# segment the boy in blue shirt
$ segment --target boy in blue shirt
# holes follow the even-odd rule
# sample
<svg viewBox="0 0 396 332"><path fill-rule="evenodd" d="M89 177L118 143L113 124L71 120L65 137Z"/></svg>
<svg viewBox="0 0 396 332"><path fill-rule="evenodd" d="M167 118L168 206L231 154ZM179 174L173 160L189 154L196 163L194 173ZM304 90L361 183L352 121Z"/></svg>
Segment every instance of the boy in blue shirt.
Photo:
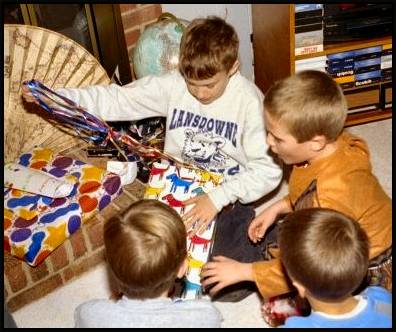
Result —
<svg viewBox="0 0 396 332"><path fill-rule="evenodd" d="M363 292L356 296L352 295L363 281L367 273L369 261L369 243L367 235L357 222L345 215L332 209L322 208L310 208L296 211L288 215L280 226L278 237L281 261L287 273L300 296L308 300L312 308L310 316L304 317L288 317L282 327L294 328L299 327L352 328L363 327L392 327L392 295L384 288L375 286L366 288Z"/></svg>

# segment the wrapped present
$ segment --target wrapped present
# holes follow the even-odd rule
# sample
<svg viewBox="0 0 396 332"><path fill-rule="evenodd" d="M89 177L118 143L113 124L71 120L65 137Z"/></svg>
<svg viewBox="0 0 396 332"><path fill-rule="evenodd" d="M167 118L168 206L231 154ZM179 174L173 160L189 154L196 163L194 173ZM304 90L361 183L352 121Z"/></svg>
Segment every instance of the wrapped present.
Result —
<svg viewBox="0 0 396 332"><path fill-rule="evenodd" d="M210 191L216 186L222 182L223 178L221 174L212 173L197 169L189 168L161 163L153 163L150 174L144 197L150 199L156 199L167 204L175 209L181 216L193 207L191 206L184 206L182 202L185 200ZM202 266L206 263L210 253L213 239L215 220L213 220L202 234L197 234L190 238L187 238L188 260L188 268L185 279L185 286L182 295L183 298L193 299L201 297L202 291L200 281L200 273Z"/></svg>
<svg viewBox="0 0 396 332"><path fill-rule="evenodd" d="M294 290L294 292L272 297L265 301L262 306L261 309L262 316L266 323L273 327L277 327L284 324L288 317L297 316L307 316L311 313L311 308L308 301L304 298L301 298Z"/></svg>
<svg viewBox="0 0 396 332"><path fill-rule="evenodd" d="M120 177L105 170L68 157L56 154L51 149L37 148L32 151L21 155L15 163L5 165L5 176L6 174L4 193L4 249L8 251L13 255L24 260L31 266L35 266L42 262L51 252L61 244L84 223L100 210L106 206L122 192Z"/></svg>

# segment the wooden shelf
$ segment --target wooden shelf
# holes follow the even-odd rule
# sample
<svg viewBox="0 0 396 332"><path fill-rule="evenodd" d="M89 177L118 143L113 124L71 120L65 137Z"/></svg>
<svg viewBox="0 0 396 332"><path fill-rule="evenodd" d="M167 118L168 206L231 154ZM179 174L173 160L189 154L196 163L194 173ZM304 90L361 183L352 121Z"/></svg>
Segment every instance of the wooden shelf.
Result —
<svg viewBox="0 0 396 332"><path fill-rule="evenodd" d="M303 55L295 56L295 60L299 60L317 57L329 54L344 52L362 48L366 48L381 45L392 44L392 36L385 36L385 37L362 40L356 41L337 43L324 45L324 51L308 54Z"/></svg>
<svg viewBox="0 0 396 332"><path fill-rule="evenodd" d="M324 51L310 54L295 56L295 12L293 4L252 4L252 11L253 41L255 83L265 94L269 87L276 81L284 78L295 73L295 61L348 51L380 45L392 44L392 36L328 44L324 45ZM393 117L391 108L383 110L383 105L392 104L392 81L386 81L355 87L344 89L345 94L351 107L358 106L364 106L366 102L379 105L377 109L352 113L347 116L346 126L351 126L389 118ZM374 99L374 94L361 94L362 89L378 87L379 99L377 103Z"/></svg>
<svg viewBox="0 0 396 332"><path fill-rule="evenodd" d="M386 109L384 110L380 109L376 109L378 110L373 110L361 112L350 114L347 117L346 123L345 127L348 127L360 124L361 124L392 118L392 109Z"/></svg>

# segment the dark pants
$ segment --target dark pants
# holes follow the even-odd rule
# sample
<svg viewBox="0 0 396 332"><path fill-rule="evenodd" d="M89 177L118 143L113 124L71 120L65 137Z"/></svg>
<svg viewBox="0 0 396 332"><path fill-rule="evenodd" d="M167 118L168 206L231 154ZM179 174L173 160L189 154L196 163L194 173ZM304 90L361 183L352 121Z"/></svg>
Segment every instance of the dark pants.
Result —
<svg viewBox="0 0 396 332"><path fill-rule="evenodd" d="M252 206L248 205L243 205L238 202L232 208L223 210L218 216L216 222L213 245L211 253L211 256L222 255L234 259L238 261L247 263L264 260L265 258L265 250L268 244L270 247L272 243L276 243L276 239L278 226L275 224L268 229L262 242L255 244L249 239L247 231L250 224L255 216L255 212Z"/></svg>
<svg viewBox="0 0 396 332"><path fill-rule="evenodd" d="M276 234L270 229L266 235L265 240L257 244L250 241L247 232L249 225L255 216L255 212L252 206L248 205L243 205L237 201L231 208L225 208L217 217L214 234L214 239L211 253L209 259L214 256L221 255L245 263L249 263L264 260L264 250L268 241L276 240ZM237 284L228 286L221 290L214 300L225 301L239 301L257 289L254 283L250 282L242 282Z"/></svg>

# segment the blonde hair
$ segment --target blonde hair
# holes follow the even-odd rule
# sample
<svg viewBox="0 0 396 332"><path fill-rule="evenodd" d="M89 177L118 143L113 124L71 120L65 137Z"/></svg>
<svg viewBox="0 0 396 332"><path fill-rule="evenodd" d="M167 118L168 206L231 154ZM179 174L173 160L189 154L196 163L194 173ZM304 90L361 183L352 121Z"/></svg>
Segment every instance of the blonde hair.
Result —
<svg viewBox="0 0 396 332"><path fill-rule="evenodd" d="M310 208L296 211L287 215L279 227L278 240L280 251L280 257L285 268L290 277L304 286L314 298L330 301L341 300L351 295L361 284L365 279L369 262L369 241L367 235L358 222L343 214L334 210L326 208Z"/></svg>
<svg viewBox="0 0 396 332"><path fill-rule="evenodd" d="M180 47L179 64L179 69L182 75L186 78L198 80L208 79L222 71L229 72L238 57L239 40L234 28L219 17L214 16L210 16L205 19L195 19L190 23L183 34Z"/></svg>
<svg viewBox="0 0 396 332"><path fill-rule="evenodd" d="M342 131L345 124L347 112L347 103L341 87L329 76L323 72L311 70L307 70L288 77L277 82L266 92L264 103L264 109L271 117L285 125L290 134L300 143L308 141L317 135L322 135L326 137L329 142L335 141Z"/></svg>
<svg viewBox="0 0 396 332"><path fill-rule="evenodd" d="M171 288L177 276L178 270L187 256L186 241L186 229L180 216L174 209L159 201L143 199L130 205L121 215L111 218L104 226L104 240L107 260L111 270L119 286L119 290L131 298L145 299L158 297Z"/></svg>

